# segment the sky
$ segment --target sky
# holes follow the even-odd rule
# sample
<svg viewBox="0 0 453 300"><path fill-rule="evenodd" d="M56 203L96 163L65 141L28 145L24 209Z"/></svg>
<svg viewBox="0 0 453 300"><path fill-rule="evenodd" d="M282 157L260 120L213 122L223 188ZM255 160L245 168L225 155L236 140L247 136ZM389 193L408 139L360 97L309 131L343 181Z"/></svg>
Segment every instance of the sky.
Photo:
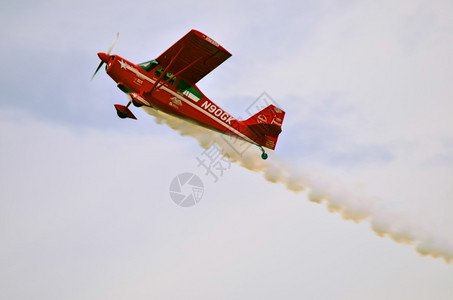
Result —
<svg viewBox="0 0 453 300"><path fill-rule="evenodd" d="M23 1L2 4L0 15L0 139L0 298L5 299L336 299L450 299L453 292L453 189L451 183L453 176L453 86L453 4L449 1L221 1L54 1ZM234 55L197 84L209 98L234 116L247 117L250 107L266 98L287 111L276 150L265 163L259 159L259 150L252 146L243 157L222 161L226 169L215 178L198 161L212 150L179 123L170 128L171 122L134 108L138 120L119 120L112 105L129 101L102 69L91 82L90 78L100 61L95 53L107 51L117 32L121 33L113 52L139 64L158 56L191 29L198 29L218 42ZM171 200L170 183L183 173L196 174L205 187L200 202L192 207L180 207Z"/></svg>

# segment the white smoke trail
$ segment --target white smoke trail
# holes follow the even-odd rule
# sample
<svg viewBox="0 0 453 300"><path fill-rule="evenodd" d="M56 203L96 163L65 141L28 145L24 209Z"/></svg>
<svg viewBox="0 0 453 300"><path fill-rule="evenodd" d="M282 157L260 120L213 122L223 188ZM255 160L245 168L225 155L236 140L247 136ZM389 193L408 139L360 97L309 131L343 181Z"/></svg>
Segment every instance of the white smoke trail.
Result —
<svg viewBox="0 0 453 300"><path fill-rule="evenodd" d="M453 245L446 239L431 233L413 223L407 217L390 213L379 208L377 199L370 197L361 196L356 191L349 189L338 180L332 180L316 174L306 174L301 171L292 168L274 153L269 153L268 160L262 160L256 147L250 147L249 151L239 154L222 134L201 127L152 109L144 108L146 112L154 116L157 124L166 124L184 136L190 136L197 139L201 147L208 149L213 142L221 148L223 155L247 169L256 172L261 172L266 180L273 183L283 183L287 189L296 193L304 193L310 201L321 204L325 204L329 212L338 213L346 220L351 220L355 222L368 221L372 229L378 236L391 238L395 242L414 245L415 249L420 255L441 258L448 263L453 263Z"/></svg>

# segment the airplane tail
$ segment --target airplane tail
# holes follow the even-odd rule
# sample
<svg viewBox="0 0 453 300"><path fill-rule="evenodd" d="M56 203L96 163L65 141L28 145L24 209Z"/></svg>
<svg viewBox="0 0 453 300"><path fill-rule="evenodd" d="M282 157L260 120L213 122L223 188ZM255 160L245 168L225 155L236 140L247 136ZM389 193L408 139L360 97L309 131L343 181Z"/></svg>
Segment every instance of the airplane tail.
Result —
<svg viewBox="0 0 453 300"><path fill-rule="evenodd" d="M274 150L275 149L279 134L281 133L282 129L281 129L285 113L284 111L273 105L270 105L260 111L243 122L247 125L248 133L247 135L254 141L260 145L267 148Z"/></svg>

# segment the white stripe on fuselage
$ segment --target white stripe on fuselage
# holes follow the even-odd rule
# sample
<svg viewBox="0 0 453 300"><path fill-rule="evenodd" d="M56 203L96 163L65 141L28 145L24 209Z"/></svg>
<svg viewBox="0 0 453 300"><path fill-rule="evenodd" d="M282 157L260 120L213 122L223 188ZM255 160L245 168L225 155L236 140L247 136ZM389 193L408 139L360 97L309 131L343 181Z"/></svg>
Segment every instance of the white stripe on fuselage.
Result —
<svg viewBox="0 0 453 300"><path fill-rule="evenodd" d="M220 124L224 126L242 138L251 143L258 145L258 144L237 130L208 112L200 107L196 105L189 100L186 99L172 90L164 86L158 87L163 89L176 97L180 99L185 103L191 106L209 117ZM143 74L137 69L135 67L131 66L126 62L122 60L120 60L121 69L129 70L129 71L133 72L136 76L153 84L155 83L155 81Z"/></svg>

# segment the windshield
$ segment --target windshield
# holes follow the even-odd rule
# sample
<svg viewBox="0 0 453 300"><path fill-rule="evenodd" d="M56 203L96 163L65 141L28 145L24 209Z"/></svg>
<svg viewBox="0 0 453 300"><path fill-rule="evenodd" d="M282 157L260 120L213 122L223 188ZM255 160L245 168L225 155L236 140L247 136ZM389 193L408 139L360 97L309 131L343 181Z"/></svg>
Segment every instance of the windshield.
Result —
<svg viewBox="0 0 453 300"><path fill-rule="evenodd" d="M137 66L139 66L146 71L149 71L155 68L159 63L157 60L153 60L149 61L142 63Z"/></svg>

